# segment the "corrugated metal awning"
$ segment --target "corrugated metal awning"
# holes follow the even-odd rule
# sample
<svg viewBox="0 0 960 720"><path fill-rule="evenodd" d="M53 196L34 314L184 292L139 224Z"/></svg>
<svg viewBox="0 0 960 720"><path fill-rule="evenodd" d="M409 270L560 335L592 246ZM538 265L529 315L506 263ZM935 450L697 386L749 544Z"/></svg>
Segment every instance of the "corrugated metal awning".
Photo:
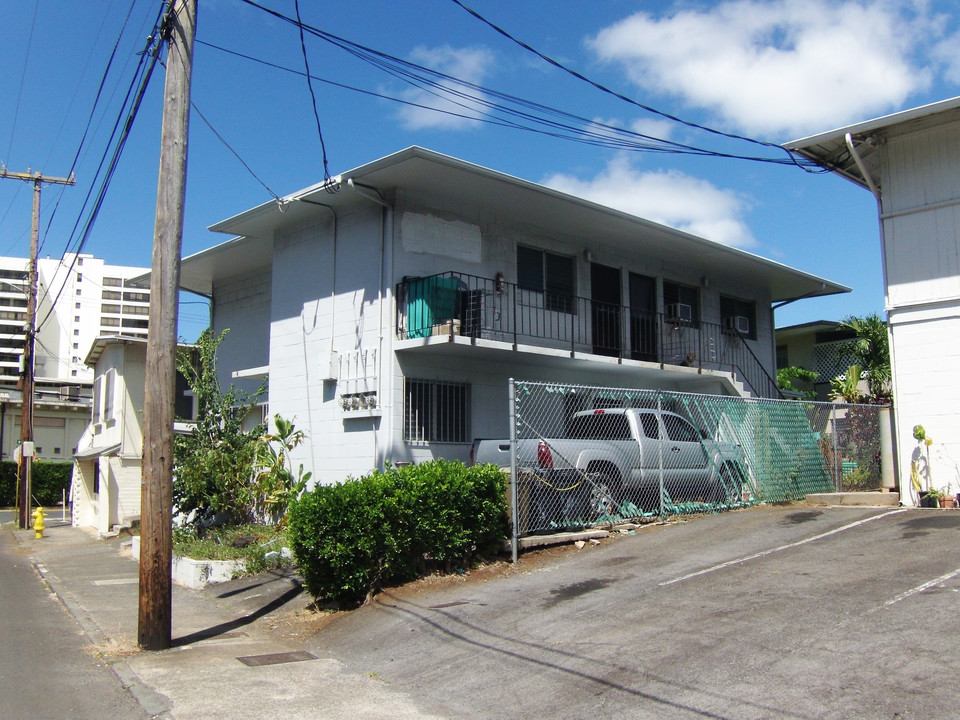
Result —
<svg viewBox="0 0 960 720"><path fill-rule="evenodd" d="M73 455L74 459L80 461L93 459L98 457L116 455L119 451L122 444L119 443L109 445L93 446L78 451Z"/></svg>

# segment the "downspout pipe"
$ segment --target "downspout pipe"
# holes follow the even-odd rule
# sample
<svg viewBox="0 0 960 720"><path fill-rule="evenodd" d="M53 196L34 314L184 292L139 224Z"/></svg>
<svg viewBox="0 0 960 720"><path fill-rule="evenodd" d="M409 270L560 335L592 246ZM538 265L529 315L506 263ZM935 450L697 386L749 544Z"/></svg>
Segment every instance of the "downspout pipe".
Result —
<svg viewBox="0 0 960 720"><path fill-rule="evenodd" d="M385 340L384 329L384 315L385 309L384 290L392 274L394 209L392 205L384 199L381 193L376 188L358 183L352 178L348 178L345 185L363 197L381 206L381 230L378 278L378 306L379 310L377 356L378 403L383 411L384 424L383 433L387 443L377 445L376 456L377 468L382 467L385 460L385 447L389 447L393 438L392 402L388 402L387 397L392 398L392 369L389 383L383 376L383 361ZM387 263L385 276L385 257ZM374 436L378 435L375 427Z"/></svg>
<svg viewBox="0 0 960 720"><path fill-rule="evenodd" d="M853 142L852 133L845 133L845 143L854 161L861 173L870 191L879 201L881 196L879 190L874 182Z"/></svg>
<svg viewBox="0 0 960 720"><path fill-rule="evenodd" d="M892 391L894 400L893 409L893 438L899 437L899 427L900 423L896 363L896 344L893 337L894 333L890 318L889 286L886 259L885 224L881 191L876 185L867 170L860 155L857 150L851 134L847 133L845 137L845 142L848 149L870 190L876 199L881 245L881 256L883 283L885 290L885 298L891 367ZM893 443L894 467L894 481L897 487L902 490L903 485L900 478L900 460L898 456L899 444L895 439Z"/></svg>

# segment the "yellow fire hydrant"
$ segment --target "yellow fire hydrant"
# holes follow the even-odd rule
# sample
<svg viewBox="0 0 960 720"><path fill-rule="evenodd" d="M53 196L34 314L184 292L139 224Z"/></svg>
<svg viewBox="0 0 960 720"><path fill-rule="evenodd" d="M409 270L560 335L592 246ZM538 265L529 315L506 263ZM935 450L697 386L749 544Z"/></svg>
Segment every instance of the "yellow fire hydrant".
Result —
<svg viewBox="0 0 960 720"><path fill-rule="evenodd" d="M39 539L43 537L43 530L45 529L43 507L38 507L33 514L33 521L35 533L35 538Z"/></svg>

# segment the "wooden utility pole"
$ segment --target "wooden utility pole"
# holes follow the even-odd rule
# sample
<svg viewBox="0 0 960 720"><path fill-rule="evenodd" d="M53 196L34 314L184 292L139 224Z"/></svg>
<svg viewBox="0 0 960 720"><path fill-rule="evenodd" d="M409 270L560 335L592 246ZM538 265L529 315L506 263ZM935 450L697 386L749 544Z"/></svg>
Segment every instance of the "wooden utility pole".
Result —
<svg viewBox="0 0 960 720"><path fill-rule="evenodd" d="M31 477L33 450L34 368L35 326L37 294L37 264L41 187L42 183L73 185L75 181L73 174L68 178L46 176L39 172L16 173L7 171L3 166L0 170L0 178L11 178L32 182L34 186L29 265L28 270L28 298L25 328L25 342L20 383L21 397L21 458L18 468L18 519L20 529L30 528L31 508Z"/></svg>
<svg viewBox="0 0 960 720"><path fill-rule="evenodd" d="M146 361L141 502L141 537L139 589L138 641L145 650L169 649L171 643L172 486L174 451L174 413L178 295L185 191L192 63L197 4L196 0L170 0L163 36L168 46L165 81L161 147L151 277L150 311Z"/></svg>

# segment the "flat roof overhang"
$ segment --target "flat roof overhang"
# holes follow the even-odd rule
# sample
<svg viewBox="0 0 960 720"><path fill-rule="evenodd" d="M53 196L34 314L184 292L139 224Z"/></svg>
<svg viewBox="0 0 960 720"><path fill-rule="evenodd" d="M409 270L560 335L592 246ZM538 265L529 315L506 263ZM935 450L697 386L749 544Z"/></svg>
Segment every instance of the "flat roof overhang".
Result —
<svg viewBox="0 0 960 720"><path fill-rule="evenodd" d="M211 230L235 235L233 239L183 259L181 266L181 289L210 296L215 282L247 271L271 266L274 235L330 216L331 209L339 213L371 203L375 192L388 201L399 196L424 197L441 207L476 205L480 196L485 206L496 207L502 217L515 218L549 236L580 237L592 243L598 242L616 251L661 258L674 265L689 267L747 285L767 287L774 303L802 298L849 292L850 288L738 249L730 247L502 173L418 147L411 147L285 197L280 202L270 201L212 226Z"/></svg>

